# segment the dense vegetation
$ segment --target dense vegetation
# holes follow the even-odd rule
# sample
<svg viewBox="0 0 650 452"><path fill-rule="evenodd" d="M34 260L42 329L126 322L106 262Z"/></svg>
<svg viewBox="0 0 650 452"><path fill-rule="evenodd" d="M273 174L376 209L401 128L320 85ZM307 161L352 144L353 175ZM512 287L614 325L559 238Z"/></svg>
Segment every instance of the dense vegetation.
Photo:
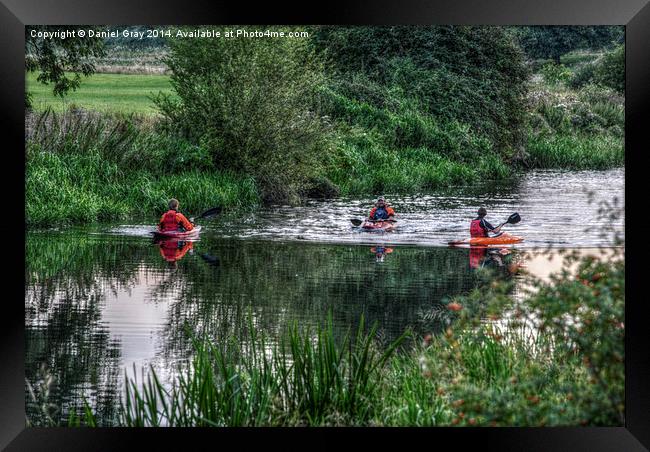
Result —
<svg viewBox="0 0 650 452"><path fill-rule="evenodd" d="M200 146L210 155L215 168L250 175L256 180L263 200L297 202L305 190L306 183L320 172L321 155L331 153L332 143L327 122L309 107L315 103L316 90L324 83L322 63L315 56L307 41L300 39L266 39L206 40L170 39L170 56L165 60L172 73L171 82L176 98L170 95L157 97L156 104L166 119L162 126Z"/></svg>
<svg viewBox="0 0 650 452"><path fill-rule="evenodd" d="M88 80L88 86L53 106L66 114L48 119L64 126L68 117L89 118L84 109L106 112L105 122L113 123L116 111L120 127L109 127L80 151L67 144L51 150L28 137L29 171L55 178L64 173L57 169L72 165L76 174L102 174L103 185L74 185L75 196L101 204L120 194L111 213L99 214L110 207L87 210L96 214L77 215L73 211L47 216L45 207L65 198L61 183L30 176L27 216L28 224L50 224L55 221L75 221L157 214L164 208L163 198L180 197L191 191L171 182L144 203L145 210L132 192L151 193L149 180L179 178L196 187L221 186L223 173L231 180L248 181L243 197L230 205L251 206L264 202L299 202L308 196L432 190L444 186L510 178L522 167L605 168L624 164L624 47L612 47L620 37L621 27L512 28L451 26L401 27L307 27L310 38L222 39L166 39L165 47L157 40L153 57L170 75L101 75ZM117 160L118 150L105 161L61 159L59 167L45 151L58 155L94 153L107 135L127 141L135 158ZM168 156L146 143L163 143L162 148L176 147L175 162L158 163L168 169L162 173L149 163ZM35 74L28 77L37 110L52 104L44 88L34 83ZM540 41L556 49L553 55L539 53ZM143 52L139 44L131 43L118 51ZM137 127L142 138L131 143L127 135ZM559 62L530 59L551 57L566 51ZM124 117L136 111L148 117L142 121ZM28 113L28 123L39 122L38 113ZM110 173L107 162L113 162L120 171ZM184 205L198 206L191 197ZM40 192L50 183L51 191Z"/></svg>
<svg viewBox="0 0 650 452"><path fill-rule="evenodd" d="M529 94L529 127L526 164L536 167L553 167L583 169L590 168L602 169L622 165L624 160L625 107L624 102L624 47L620 46L602 55L577 54L567 55L566 64L546 63L541 69L541 80L532 84Z"/></svg>
<svg viewBox="0 0 650 452"><path fill-rule="evenodd" d="M619 26L527 26L514 29L522 48L531 59L550 59L559 65L562 56L577 50L598 50L611 47L616 44L624 43L624 29Z"/></svg>

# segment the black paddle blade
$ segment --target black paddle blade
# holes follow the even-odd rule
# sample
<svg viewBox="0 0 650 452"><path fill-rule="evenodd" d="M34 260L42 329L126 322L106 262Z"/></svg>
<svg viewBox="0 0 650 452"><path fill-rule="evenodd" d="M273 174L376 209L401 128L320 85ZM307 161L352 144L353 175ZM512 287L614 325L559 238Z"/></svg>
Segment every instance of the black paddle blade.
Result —
<svg viewBox="0 0 650 452"><path fill-rule="evenodd" d="M507 223L511 224L515 224L521 221L521 218L519 214L515 212L508 218Z"/></svg>
<svg viewBox="0 0 650 452"><path fill-rule="evenodd" d="M220 265L220 262L218 257L209 255L210 254L205 253L201 253L200 255L202 259L203 259L208 263L211 265L215 266L215 267Z"/></svg>
<svg viewBox="0 0 650 452"><path fill-rule="evenodd" d="M355 226L360 226L363 222L362 220L356 219L350 219L351 223Z"/></svg>
<svg viewBox="0 0 650 452"><path fill-rule="evenodd" d="M221 207L217 207L210 209L202 213L198 218L206 218L211 217L217 215L221 213L222 209Z"/></svg>

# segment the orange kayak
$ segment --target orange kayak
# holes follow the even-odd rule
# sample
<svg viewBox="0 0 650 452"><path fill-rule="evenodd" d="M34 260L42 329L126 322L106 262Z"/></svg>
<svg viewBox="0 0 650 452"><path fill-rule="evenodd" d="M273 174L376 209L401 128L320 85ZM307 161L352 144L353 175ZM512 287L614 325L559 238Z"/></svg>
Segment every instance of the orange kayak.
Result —
<svg viewBox="0 0 650 452"><path fill-rule="evenodd" d="M168 231L164 232L160 231L153 231L154 238L159 239L157 238L171 239L171 238L180 240L185 239L193 239L198 237L201 230L201 226L196 226L190 231Z"/></svg>
<svg viewBox="0 0 650 452"><path fill-rule="evenodd" d="M366 220L361 227L365 230L370 231L389 231L393 230L396 226L396 222L386 221L377 221L371 222Z"/></svg>
<svg viewBox="0 0 650 452"><path fill-rule="evenodd" d="M521 237L515 236L505 233L495 237L476 237L468 239L457 241L448 242L450 246L461 245L481 246L496 245L503 245L521 243L524 239Z"/></svg>

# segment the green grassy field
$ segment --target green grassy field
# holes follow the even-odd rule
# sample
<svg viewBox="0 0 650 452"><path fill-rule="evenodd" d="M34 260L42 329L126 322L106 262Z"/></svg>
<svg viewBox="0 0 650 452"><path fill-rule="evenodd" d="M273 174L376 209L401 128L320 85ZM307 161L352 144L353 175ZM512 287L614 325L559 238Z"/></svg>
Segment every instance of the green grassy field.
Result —
<svg viewBox="0 0 650 452"><path fill-rule="evenodd" d="M28 73L26 80L26 87L33 97L33 105L36 110L44 110L48 107L52 107L56 112L61 112L73 105L87 109L104 112L125 113L156 114L151 96L160 92L171 93L171 88L168 75L112 74L95 74L82 80L81 86L75 91L70 93L63 99L53 95L51 85L45 85L36 81L37 73Z"/></svg>

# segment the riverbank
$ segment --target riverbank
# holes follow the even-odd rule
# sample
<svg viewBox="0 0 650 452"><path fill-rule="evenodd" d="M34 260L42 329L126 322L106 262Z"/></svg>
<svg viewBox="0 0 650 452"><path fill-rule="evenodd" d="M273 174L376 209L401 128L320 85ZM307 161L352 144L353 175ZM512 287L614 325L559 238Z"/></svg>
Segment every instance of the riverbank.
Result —
<svg viewBox="0 0 650 452"><path fill-rule="evenodd" d="M226 101L192 93L194 85L174 75L116 74L99 73L85 79L79 90L68 94L64 101L52 95L47 86L36 83L36 73L28 73L27 82L35 110L26 114L27 192L27 226L42 226L159 216L170 197L180 198L183 208L196 213L217 205L230 209L251 209L264 204L299 204L308 199L400 193L422 193L447 187L516 179L526 169L606 169L624 166L624 96L581 75L588 63L598 72L598 58L592 55L568 55L564 60L570 67L544 64L531 78L522 56L508 35L473 30L487 61L457 61L444 49L435 49L435 58L449 63L447 70L431 67L429 60L420 61L426 39L448 33L441 29L421 30L423 42L413 43L410 59L381 63L369 57L375 69L357 66L342 48L327 71L309 45L292 49L253 47L248 50L268 64L265 54L276 51L290 70L272 91L287 86L284 101L259 94L245 101L234 93L265 83L263 78L242 82L226 73L197 81L203 88L232 94ZM177 43L165 62L178 65L179 73L196 73L180 55L193 53L191 45ZM359 38L353 30L322 30L315 48L347 36ZM314 64L297 89L292 84L303 71L295 63L298 54ZM213 79L230 80L231 85L214 88ZM478 69L495 71L492 79ZM450 93L446 88L452 80L456 91ZM501 92L498 102L486 100ZM492 47L500 48L504 55L495 55ZM116 65L126 62L114 55ZM43 113L51 107L57 114Z"/></svg>
<svg viewBox="0 0 650 452"><path fill-rule="evenodd" d="M28 114L26 118L26 218L28 226L45 226L151 217L156 218L162 213L168 199L174 197L181 200L183 211L201 212L216 205L228 210L253 209L263 202L257 182L250 176L219 168L206 149L174 135L156 129L156 121L147 115L105 114L82 110L70 110L63 114L49 112ZM390 192L422 191L483 180L502 180L512 175L512 170L497 157L488 155L471 164L456 161L424 149L391 150L360 133L351 138L302 189L302 195L315 197Z"/></svg>
<svg viewBox="0 0 650 452"><path fill-rule="evenodd" d="M171 196L180 199L183 211L197 213L218 205L227 210L251 210L264 203L255 179L244 174L218 168L207 150L173 135L156 130L156 122L147 115L108 115L79 110L62 114L33 113L26 117L26 218L28 226L35 227L105 221L118 221L159 217ZM378 193L420 193L452 186L493 183L518 180L521 169L505 164L497 155L487 154L471 163L447 157L424 148L391 149L371 134L358 131L350 134L303 189L303 196L327 197L336 196L374 196ZM610 136L540 135L530 138L530 167L560 167L576 169L604 169L621 165L624 157L622 139Z"/></svg>

